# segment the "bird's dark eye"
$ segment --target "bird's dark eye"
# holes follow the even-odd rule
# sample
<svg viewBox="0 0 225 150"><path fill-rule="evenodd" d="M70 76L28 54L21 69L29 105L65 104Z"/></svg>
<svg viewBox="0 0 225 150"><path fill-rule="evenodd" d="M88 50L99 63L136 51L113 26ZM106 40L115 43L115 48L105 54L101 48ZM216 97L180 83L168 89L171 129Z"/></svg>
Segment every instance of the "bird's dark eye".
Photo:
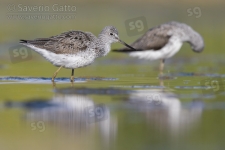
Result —
<svg viewBox="0 0 225 150"><path fill-rule="evenodd" d="M114 33L110 33L111 37L113 34Z"/></svg>

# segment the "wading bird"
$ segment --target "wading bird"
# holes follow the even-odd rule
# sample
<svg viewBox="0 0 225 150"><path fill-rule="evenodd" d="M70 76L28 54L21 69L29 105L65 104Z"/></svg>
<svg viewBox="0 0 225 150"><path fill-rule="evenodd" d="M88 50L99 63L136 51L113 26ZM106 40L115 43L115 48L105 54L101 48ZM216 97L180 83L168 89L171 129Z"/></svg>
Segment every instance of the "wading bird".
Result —
<svg viewBox="0 0 225 150"><path fill-rule="evenodd" d="M84 67L88 65L92 64L97 57L106 56L109 52L111 48L111 43L119 42L128 47L134 49L118 38L118 32L116 28L112 26L106 26L101 32L98 37L89 32L77 31L70 31L54 36L47 38L40 38L32 40L21 40L20 43L32 49L40 54L54 65L60 68L53 74L52 81L54 83L54 79L61 68L65 68L72 69L72 73L70 79L73 84L74 78L74 69L77 68Z"/></svg>
<svg viewBox="0 0 225 150"><path fill-rule="evenodd" d="M123 49L114 50L112 51L118 52L122 52L127 53L132 57L137 57L141 59L152 60L161 60L160 67L160 73L162 76L164 65L165 59L169 58L176 54L180 49L183 43L184 42L188 42L191 46L194 52L199 52L203 51L204 47L204 42L202 36L197 32L189 26L186 24L173 21L174 22L169 22L150 29L141 37L131 44L131 48L132 47L136 49L121 48Z"/></svg>

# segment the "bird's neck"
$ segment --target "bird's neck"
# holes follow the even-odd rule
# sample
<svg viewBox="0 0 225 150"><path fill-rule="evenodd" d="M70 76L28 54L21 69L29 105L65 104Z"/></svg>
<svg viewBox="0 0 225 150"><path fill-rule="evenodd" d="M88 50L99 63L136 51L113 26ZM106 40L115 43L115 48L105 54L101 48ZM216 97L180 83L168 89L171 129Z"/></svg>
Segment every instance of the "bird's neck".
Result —
<svg viewBox="0 0 225 150"><path fill-rule="evenodd" d="M105 36L100 34L98 37L99 49L100 56L105 56L110 52L111 48L111 42L106 39L108 38L103 37Z"/></svg>

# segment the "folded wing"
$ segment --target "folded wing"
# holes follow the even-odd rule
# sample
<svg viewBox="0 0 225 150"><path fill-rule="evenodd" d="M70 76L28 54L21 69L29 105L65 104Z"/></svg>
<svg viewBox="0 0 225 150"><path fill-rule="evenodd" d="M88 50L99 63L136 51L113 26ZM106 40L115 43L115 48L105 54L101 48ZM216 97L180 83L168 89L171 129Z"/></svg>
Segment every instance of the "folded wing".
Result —
<svg viewBox="0 0 225 150"><path fill-rule="evenodd" d="M158 26L158 27L153 28L147 31L143 36L138 39L133 43L130 45L134 48L138 50L137 51L154 50L158 50L165 46L168 42L171 36L170 35L169 36L167 31L170 29L162 26ZM121 49L115 50L112 51L121 52L131 52L136 51L131 49L130 49L126 47Z"/></svg>
<svg viewBox="0 0 225 150"><path fill-rule="evenodd" d="M51 52L58 54L75 54L81 51L83 51L87 50L88 46L94 41L96 37L93 34L80 31L67 31L69 32L65 32L59 35L54 36L47 38L38 38L34 40L21 40L20 43L26 45L31 45L38 48L44 49Z"/></svg>

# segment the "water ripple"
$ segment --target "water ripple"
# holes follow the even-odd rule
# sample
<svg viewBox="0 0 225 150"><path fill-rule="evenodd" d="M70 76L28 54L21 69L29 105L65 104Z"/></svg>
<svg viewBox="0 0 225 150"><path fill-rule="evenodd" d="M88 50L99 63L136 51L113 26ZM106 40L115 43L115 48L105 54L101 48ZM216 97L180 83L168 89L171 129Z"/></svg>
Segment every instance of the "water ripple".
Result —
<svg viewBox="0 0 225 150"><path fill-rule="evenodd" d="M0 81L14 81L12 82L0 82L0 84L18 83L52 83L51 78L43 77L0 77ZM101 80L105 81L112 80L118 80L115 78L110 78L94 77L82 77L78 78L74 78L74 82L84 82L88 80L96 80L101 81ZM66 83L70 82L70 78L62 77L60 78L55 78L55 82L62 83Z"/></svg>
<svg viewBox="0 0 225 150"><path fill-rule="evenodd" d="M55 91L56 93L67 94L81 94L85 95L89 94L100 95L118 95L129 94L135 92L135 91L130 90L126 90L111 88L84 88L80 87L82 88L70 88L56 89Z"/></svg>

